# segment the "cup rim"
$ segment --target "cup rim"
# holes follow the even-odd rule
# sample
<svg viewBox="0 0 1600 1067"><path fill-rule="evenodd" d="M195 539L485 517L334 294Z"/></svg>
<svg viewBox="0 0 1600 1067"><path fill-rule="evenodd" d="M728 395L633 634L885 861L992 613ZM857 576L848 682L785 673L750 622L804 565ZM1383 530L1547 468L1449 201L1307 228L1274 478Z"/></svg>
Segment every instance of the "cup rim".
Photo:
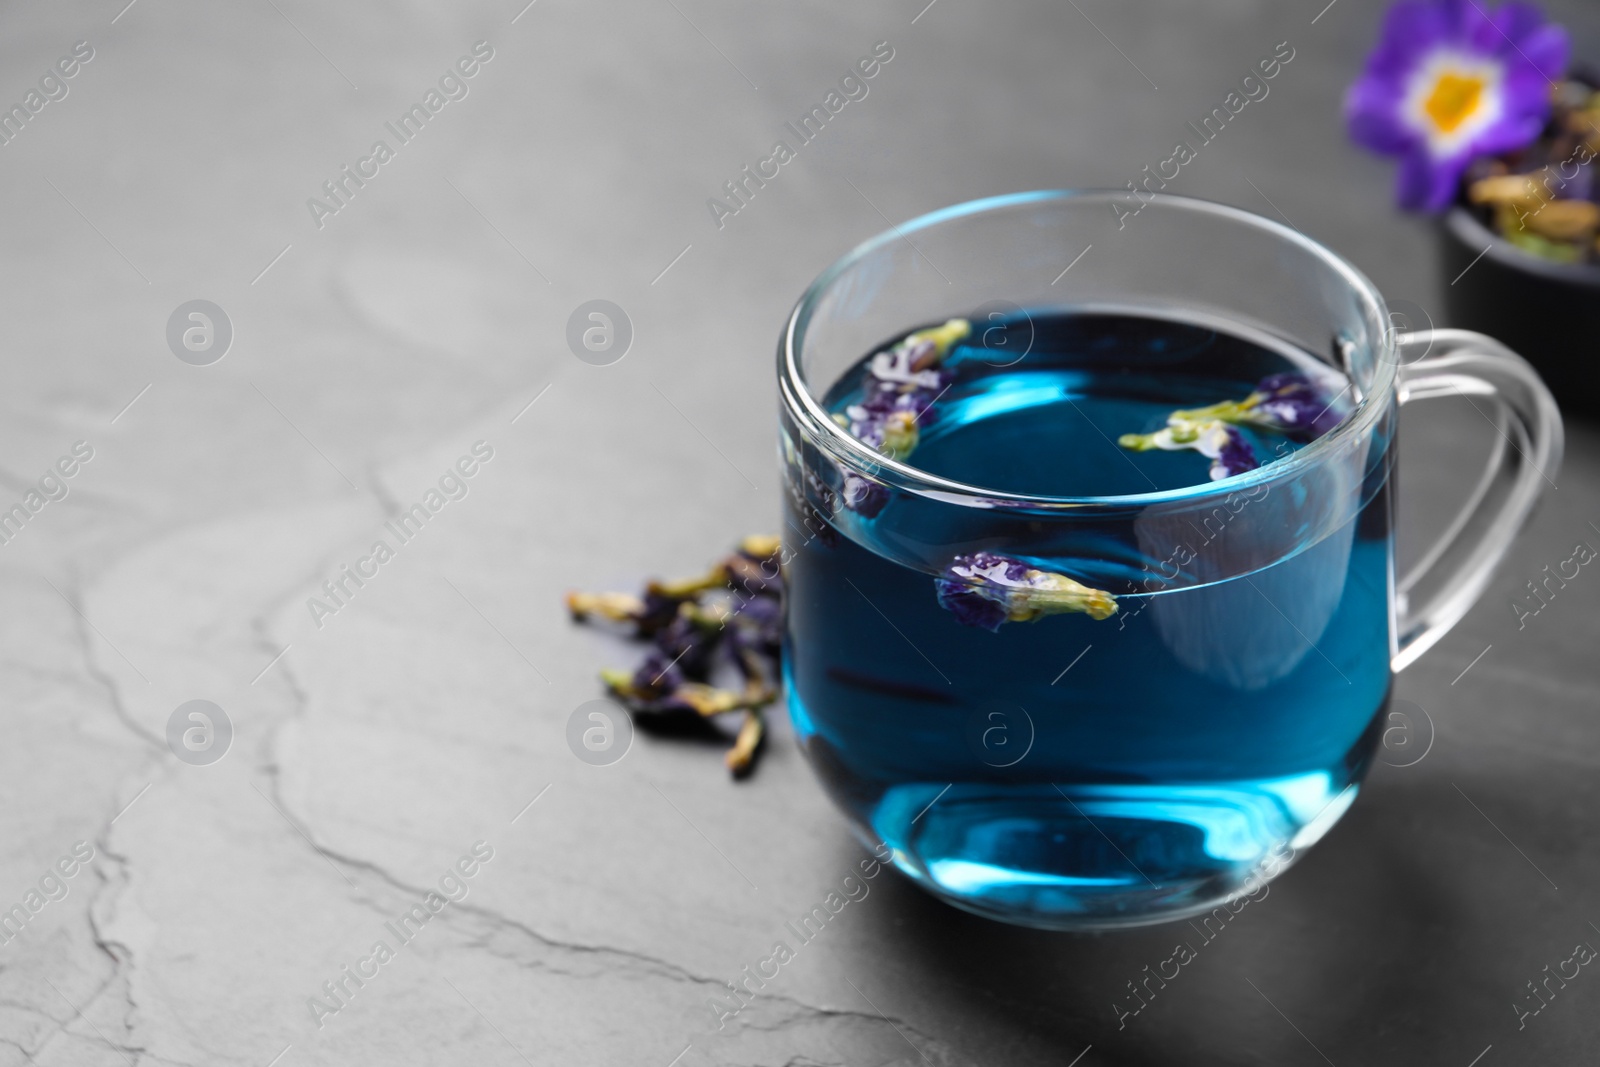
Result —
<svg viewBox="0 0 1600 1067"><path fill-rule="evenodd" d="M841 256L815 278L795 305L781 335L778 354L779 392L786 409L813 441L872 477L903 489L965 505L989 508L999 503L1050 508L1113 508L1185 501L1231 494L1302 473L1354 439L1363 439L1385 411L1398 376L1394 331L1385 325L1378 334L1377 366L1371 384L1360 396L1354 409L1336 428L1287 457L1227 478L1178 489L1112 496L1054 496L1001 491L938 476L875 451L836 423L811 393L799 369L799 356L808 324L819 300L842 274L885 245L955 219L1031 204L1076 202L1108 204L1129 194L1121 189L1053 189L1011 193L967 201L926 213L869 238ZM1344 258L1295 229L1243 209L1211 201L1162 193L1155 198L1179 209L1209 214L1265 231L1309 253L1343 277L1374 324L1388 324L1387 306L1374 284Z"/></svg>

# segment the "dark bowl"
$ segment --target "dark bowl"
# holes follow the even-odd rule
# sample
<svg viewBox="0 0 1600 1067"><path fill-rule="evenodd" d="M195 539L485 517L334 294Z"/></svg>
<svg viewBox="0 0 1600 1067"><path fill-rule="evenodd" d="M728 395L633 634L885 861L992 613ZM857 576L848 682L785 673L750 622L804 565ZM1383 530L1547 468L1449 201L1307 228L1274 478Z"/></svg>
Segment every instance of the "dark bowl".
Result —
<svg viewBox="0 0 1600 1067"><path fill-rule="evenodd" d="M1446 289L1446 325L1478 331L1497 338L1533 364L1555 396L1565 414L1600 419L1600 266L1560 264L1529 255L1492 232L1467 210L1457 206L1443 220L1440 245Z"/></svg>

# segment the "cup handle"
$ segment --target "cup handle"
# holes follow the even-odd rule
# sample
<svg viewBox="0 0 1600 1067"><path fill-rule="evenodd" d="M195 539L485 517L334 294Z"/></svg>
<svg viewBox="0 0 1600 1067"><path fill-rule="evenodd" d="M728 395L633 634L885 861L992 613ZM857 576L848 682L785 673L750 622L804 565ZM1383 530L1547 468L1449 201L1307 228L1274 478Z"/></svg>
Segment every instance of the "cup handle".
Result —
<svg viewBox="0 0 1600 1067"><path fill-rule="evenodd" d="M1391 669L1401 671L1436 642L1474 605L1546 485L1552 488L1563 450L1563 423L1555 401L1533 368L1521 357L1491 337L1463 330L1439 329L1403 333L1396 338L1400 359L1398 400L1401 405L1435 397L1462 396L1496 428L1497 442L1475 490L1439 539L1396 585L1396 648Z"/></svg>

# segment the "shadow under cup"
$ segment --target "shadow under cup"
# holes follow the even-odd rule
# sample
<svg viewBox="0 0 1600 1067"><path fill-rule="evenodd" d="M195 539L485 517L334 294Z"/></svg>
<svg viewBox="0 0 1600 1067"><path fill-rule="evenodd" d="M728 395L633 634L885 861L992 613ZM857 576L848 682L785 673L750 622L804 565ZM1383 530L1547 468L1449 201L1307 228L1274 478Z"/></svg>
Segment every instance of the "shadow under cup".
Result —
<svg viewBox="0 0 1600 1067"><path fill-rule="evenodd" d="M1378 741L1397 643L1393 591L1390 457L1396 409L1397 348L1380 295L1352 267L1294 231L1237 209L1165 196L1142 206L1119 193L1029 193L958 206L920 219L862 245L826 271L799 301L780 346L779 370L786 483L787 687L791 719L812 767L864 842L889 844L897 867L943 899L986 916L1047 928L1104 928L1184 918L1256 889L1326 832L1352 802ZM965 316L981 331L995 308L1013 315L1116 312L1178 321L1313 355L1350 382L1349 413L1337 428L1284 459L1223 481L1133 496L1069 498L1003 493L934 476L872 451L831 420L822 400L864 356L909 330ZM1018 557L1117 596L1119 612L1104 620L1068 613L988 630L962 625L935 600L935 579L956 556L983 551ZM846 477L874 484L888 502L870 515L846 504ZM1099 369L1152 373L1149 353L1111 349Z"/></svg>

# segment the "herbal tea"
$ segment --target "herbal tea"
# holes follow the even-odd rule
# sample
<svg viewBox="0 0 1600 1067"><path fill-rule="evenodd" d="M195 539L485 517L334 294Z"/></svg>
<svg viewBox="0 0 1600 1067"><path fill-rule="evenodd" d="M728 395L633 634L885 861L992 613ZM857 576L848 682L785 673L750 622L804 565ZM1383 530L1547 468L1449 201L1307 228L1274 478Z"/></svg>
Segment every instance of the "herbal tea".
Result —
<svg viewBox="0 0 1600 1067"><path fill-rule="evenodd" d="M792 721L812 764L863 834L894 846L900 866L958 904L986 914L1060 925L1183 914L1229 893L1258 865L1312 840L1349 805L1376 741L1391 674L1389 486L1372 486L1353 516L1282 551L1257 551L1250 530L1311 528L1299 487L1247 486L1176 532L1133 509L1095 523L1027 522L1028 499L1214 494L1211 483L1284 459L1332 429L1354 405L1350 383L1329 361L1272 338L1185 321L1114 312L1038 313L970 323L959 319L910 333L871 351L822 398L835 423L868 447L935 477L995 492L991 511L895 488L829 460L788 433L788 641L784 656ZM929 560L929 546L957 546L946 558Z"/></svg>

